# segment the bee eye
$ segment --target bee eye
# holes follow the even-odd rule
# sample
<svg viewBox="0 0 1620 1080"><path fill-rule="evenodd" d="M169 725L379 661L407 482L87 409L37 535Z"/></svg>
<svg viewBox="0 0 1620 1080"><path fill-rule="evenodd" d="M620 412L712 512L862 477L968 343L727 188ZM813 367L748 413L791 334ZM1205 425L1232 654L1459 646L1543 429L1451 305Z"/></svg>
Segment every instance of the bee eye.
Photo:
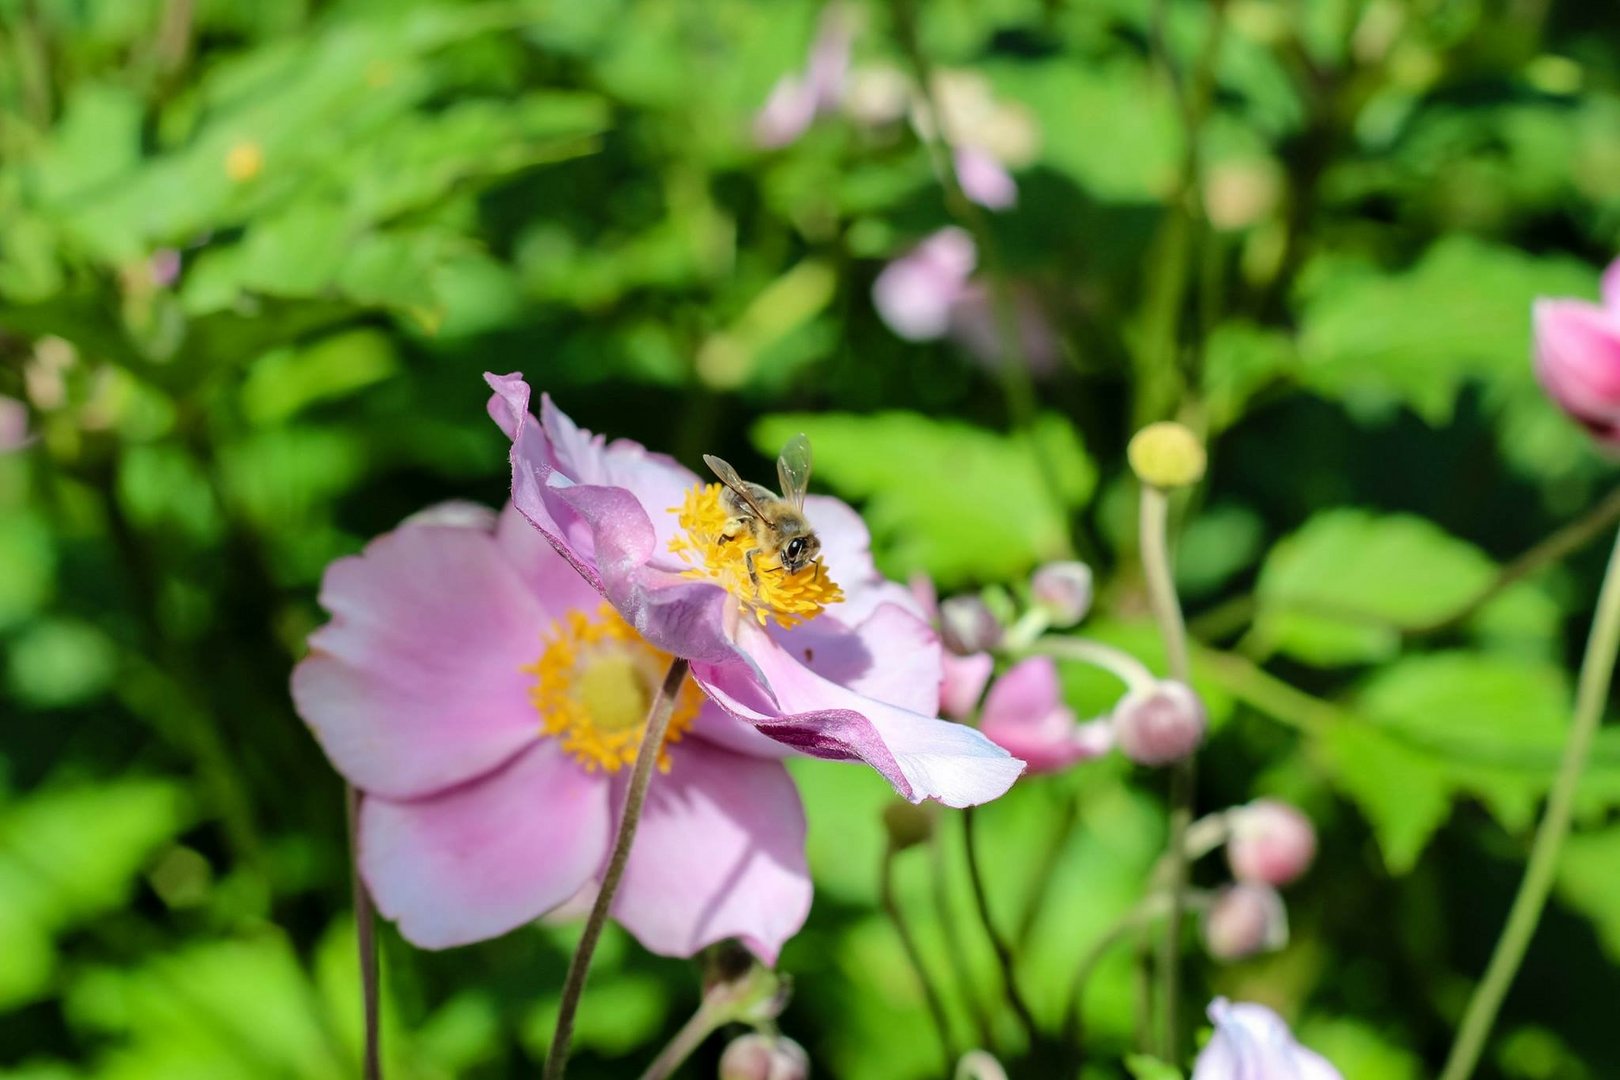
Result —
<svg viewBox="0 0 1620 1080"><path fill-rule="evenodd" d="M786 545L786 555L790 561L796 561L801 555L804 545L802 538L795 538Z"/></svg>

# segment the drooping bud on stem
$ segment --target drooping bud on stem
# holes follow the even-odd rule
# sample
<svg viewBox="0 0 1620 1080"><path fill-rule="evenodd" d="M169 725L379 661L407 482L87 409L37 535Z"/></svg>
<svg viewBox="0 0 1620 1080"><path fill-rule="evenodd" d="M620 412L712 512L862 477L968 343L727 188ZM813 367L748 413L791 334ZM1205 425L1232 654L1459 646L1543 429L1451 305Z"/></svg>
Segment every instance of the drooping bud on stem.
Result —
<svg viewBox="0 0 1620 1080"><path fill-rule="evenodd" d="M1089 566L1077 561L1063 561L1046 564L1036 570L1031 580L1031 594L1035 603L1047 612L1050 625L1061 629L1071 627L1082 621L1090 608L1093 594L1093 575Z"/></svg>
<svg viewBox="0 0 1620 1080"><path fill-rule="evenodd" d="M1175 680L1162 680L1150 688L1130 690L1116 705L1111 717L1116 744L1127 757L1139 764L1154 766L1164 765L1183 759L1194 752L1202 740L1207 724L1207 714L1201 701L1191 688Z"/></svg>
<svg viewBox="0 0 1620 1080"><path fill-rule="evenodd" d="M1239 880L1281 887L1299 878L1311 864L1316 850L1316 833L1311 821L1295 807L1273 799L1261 799L1228 811L1226 815L1230 836L1227 848L1228 861L1234 876Z"/></svg>
<svg viewBox="0 0 1620 1080"><path fill-rule="evenodd" d="M992 650L1000 644L1003 634L1003 625L980 596L966 595L947 598L940 604L940 625L942 641L952 653L961 656Z"/></svg>
<svg viewBox="0 0 1620 1080"><path fill-rule="evenodd" d="M1206 914L1204 924L1204 941L1210 956L1220 960L1236 960L1279 949L1286 945L1289 933L1286 912L1281 896L1270 886L1252 883L1240 883L1221 889Z"/></svg>
<svg viewBox="0 0 1620 1080"><path fill-rule="evenodd" d="M719 1068L719 1080L807 1080L810 1073L808 1055L801 1045L789 1038L758 1033L750 1033L733 1040L723 1053Z"/></svg>

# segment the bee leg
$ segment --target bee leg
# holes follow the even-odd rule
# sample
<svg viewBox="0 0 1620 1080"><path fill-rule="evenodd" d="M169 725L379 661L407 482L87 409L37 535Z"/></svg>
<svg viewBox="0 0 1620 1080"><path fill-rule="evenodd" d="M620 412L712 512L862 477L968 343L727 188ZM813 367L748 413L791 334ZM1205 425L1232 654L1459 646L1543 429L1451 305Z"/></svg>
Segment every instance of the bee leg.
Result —
<svg viewBox="0 0 1620 1080"><path fill-rule="evenodd" d="M745 565L752 584L757 592L760 586L760 583L755 563L755 559L757 554L757 549L751 549L745 553Z"/></svg>

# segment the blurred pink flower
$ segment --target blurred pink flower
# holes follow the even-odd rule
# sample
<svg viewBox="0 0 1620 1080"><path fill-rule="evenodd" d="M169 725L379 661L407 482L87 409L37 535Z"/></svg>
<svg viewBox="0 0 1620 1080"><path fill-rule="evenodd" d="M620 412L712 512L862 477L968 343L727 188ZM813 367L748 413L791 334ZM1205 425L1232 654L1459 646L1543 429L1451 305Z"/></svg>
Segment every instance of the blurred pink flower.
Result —
<svg viewBox="0 0 1620 1080"><path fill-rule="evenodd" d="M986 150L972 146L959 146L953 150L954 168L963 192L970 200L988 209L1001 210L1016 206L1018 193L1015 180L999 160Z"/></svg>
<svg viewBox="0 0 1620 1080"><path fill-rule="evenodd" d="M1026 760L1030 774L1059 771L1107 753L1113 745L1113 733L1107 720L1079 724L1073 711L1064 705L1055 662L1050 657L1038 656L1018 662L991 685L981 716L980 728L986 735L1009 752Z"/></svg>
<svg viewBox="0 0 1620 1080"><path fill-rule="evenodd" d="M954 651L948 646L941 653L940 711L942 715L958 720L967 720L973 715L993 669L993 658L985 651ZM941 621L941 614L934 583L924 574L917 574L911 580L911 590L925 619L937 627Z"/></svg>
<svg viewBox="0 0 1620 1080"><path fill-rule="evenodd" d="M965 807L1004 794L1024 766L970 727L937 719L942 672L940 643L910 591L878 575L869 551L870 538L857 513L835 498L810 496L804 509L823 546L820 560L794 575L762 574L756 587L741 570L741 545L722 543L716 533L724 521L716 485L703 483L676 463L626 440L607 442L578 428L543 396L538 422L529 413L529 388L520 375L485 375L493 390L490 414L512 439L513 503L635 630L656 647L692 660L692 676L724 713L699 718L698 733L742 752L783 755L794 750L826 759L864 761L885 776L903 797Z"/></svg>
<svg viewBox="0 0 1620 1080"><path fill-rule="evenodd" d="M911 341L932 340L944 336L951 326L952 311L968 291L969 281L977 262L976 244L965 230L952 226L935 231L903 255L892 261L880 272L873 285L873 301L882 319L898 336Z"/></svg>
<svg viewBox="0 0 1620 1080"><path fill-rule="evenodd" d="M1225 817L1230 834L1227 845L1227 859L1236 879L1281 887L1299 878L1311 864L1316 850L1316 833L1310 819L1295 807L1274 799L1260 799L1228 811Z"/></svg>
<svg viewBox="0 0 1620 1080"><path fill-rule="evenodd" d="M579 893L595 891L650 702L671 659L639 636L511 506L497 520L460 506L419 516L327 568L319 598L332 619L310 637L310 653L292 673L293 701L336 767L360 792L359 868L381 912L417 945L437 949L491 938L562 907ZM781 762L706 738L705 729L724 719L690 681L681 690L638 835L611 914L653 952L685 957L722 938L737 937L768 964L807 916L812 890L804 859L805 820L794 784Z"/></svg>
<svg viewBox="0 0 1620 1080"><path fill-rule="evenodd" d="M29 415L27 407L22 401L4 396L0 396L0 454L18 450L28 445L31 440L29 429Z"/></svg>
<svg viewBox="0 0 1620 1080"><path fill-rule="evenodd" d="M1004 362L1006 350L987 287L972 277L977 263L977 248L971 236L964 230L950 225L933 233L884 267L873 283L873 302L881 318L898 337L917 342L949 337L985 366L992 367ZM1022 357L1034 374L1051 372L1059 354L1058 336L1029 287L1016 283L1010 292Z"/></svg>
<svg viewBox="0 0 1620 1080"><path fill-rule="evenodd" d="M754 120L755 141L762 147L776 149L795 142L818 117L836 110L844 95L853 41L853 31L849 14L837 3L831 3L824 11L802 75L797 73L784 75L775 85Z"/></svg>
<svg viewBox="0 0 1620 1080"><path fill-rule="evenodd" d="M1197 1058L1191 1080L1343 1080L1341 1074L1324 1058L1299 1044L1284 1021L1271 1009L1255 1003L1233 1003L1218 997L1209 1005L1208 1014L1215 1027L1214 1034Z"/></svg>
<svg viewBox="0 0 1620 1080"><path fill-rule="evenodd" d="M1602 275L1602 305L1574 299L1540 299L1533 306L1536 374L1547 392L1564 411L1588 429L1598 441L1610 450L1620 451L1620 259L1615 260Z"/></svg>

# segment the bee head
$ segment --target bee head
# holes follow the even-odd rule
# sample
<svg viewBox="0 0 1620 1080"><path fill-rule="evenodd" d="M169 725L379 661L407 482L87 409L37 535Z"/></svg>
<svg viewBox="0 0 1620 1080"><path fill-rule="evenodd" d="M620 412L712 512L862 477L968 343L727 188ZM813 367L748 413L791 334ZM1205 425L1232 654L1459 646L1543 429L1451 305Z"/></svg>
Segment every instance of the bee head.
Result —
<svg viewBox="0 0 1620 1080"><path fill-rule="evenodd" d="M808 531L791 536L782 546L780 558L783 568L790 574L798 572L816 558L820 550L820 539L812 532Z"/></svg>

